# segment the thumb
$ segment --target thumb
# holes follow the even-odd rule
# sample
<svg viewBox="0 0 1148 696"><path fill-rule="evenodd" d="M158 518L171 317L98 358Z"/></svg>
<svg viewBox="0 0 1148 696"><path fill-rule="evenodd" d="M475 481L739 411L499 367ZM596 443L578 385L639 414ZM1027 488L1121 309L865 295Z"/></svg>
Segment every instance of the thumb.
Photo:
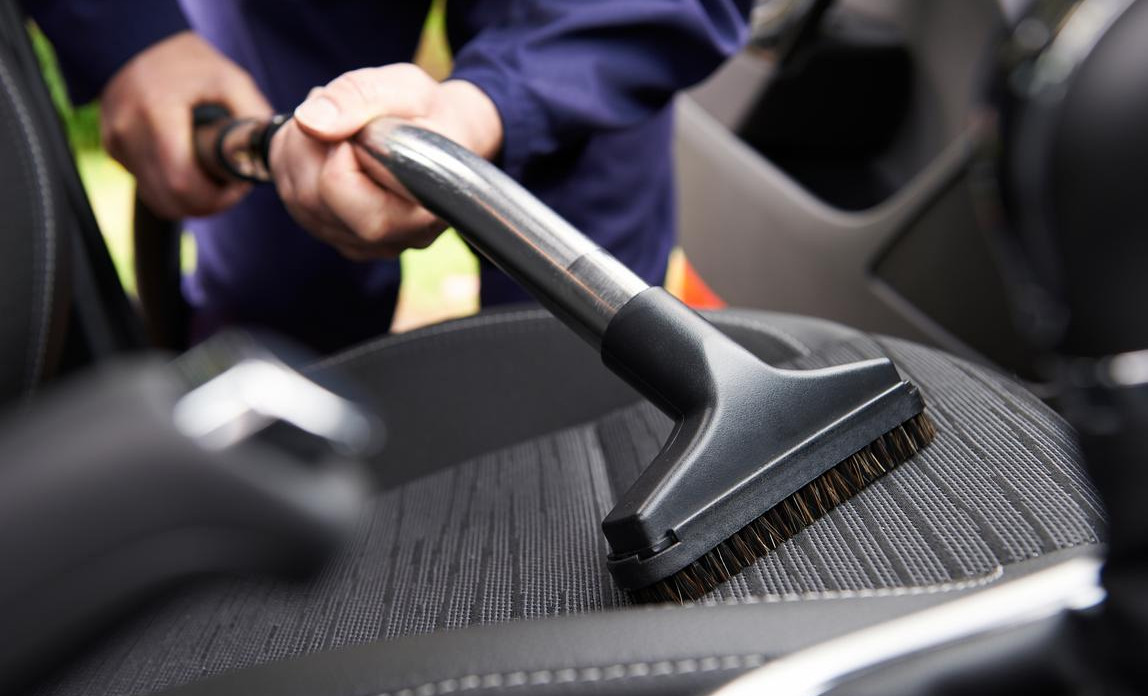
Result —
<svg viewBox="0 0 1148 696"><path fill-rule="evenodd" d="M382 67L357 70L342 75L320 90L313 91L306 101L295 110L295 117L301 128L311 136L328 141L343 140L353 135L373 119L384 116L407 118L418 117L426 112L438 83L419 68L408 64L395 64Z"/></svg>

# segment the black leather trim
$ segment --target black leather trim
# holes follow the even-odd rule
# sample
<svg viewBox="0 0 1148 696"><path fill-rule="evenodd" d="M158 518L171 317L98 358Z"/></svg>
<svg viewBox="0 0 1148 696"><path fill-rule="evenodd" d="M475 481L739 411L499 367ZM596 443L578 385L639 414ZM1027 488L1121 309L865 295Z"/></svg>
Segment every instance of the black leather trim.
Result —
<svg viewBox="0 0 1148 696"><path fill-rule="evenodd" d="M579 616L484 626L376 643L312 655L232 673L164 693L168 696L249 696L254 693L281 696L435 696L463 691L478 694L525 694L614 693L631 695L703 693L773 658L841 634L918 610L1005 580L1014 579L1074 556L1097 553L1097 546L1080 546L1004 567L1000 572L973 582L870 593L779 597L753 605L638 608Z"/></svg>

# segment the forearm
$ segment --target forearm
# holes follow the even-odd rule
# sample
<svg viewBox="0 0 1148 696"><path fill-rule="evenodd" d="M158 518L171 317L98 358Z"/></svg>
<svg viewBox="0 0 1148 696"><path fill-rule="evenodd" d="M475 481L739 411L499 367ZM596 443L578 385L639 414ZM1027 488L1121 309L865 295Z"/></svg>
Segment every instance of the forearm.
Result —
<svg viewBox="0 0 1148 696"><path fill-rule="evenodd" d="M625 128L644 121L664 107L676 92L702 80L745 42L749 0L531 0L513 6L494 0L481 0L451 6L452 37L458 49L453 77L473 83L485 92L499 109L505 133L501 165L515 176L533 156L549 154L596 131Z"/></svg>
<svg viewBox="0 0 1148 696"><path fill-rule="evenodd" d="M96 98L110 78L134 56L152 45L189 27L177 0L21 0L24 7L54 44L73 102L83 103Z"/></svg>

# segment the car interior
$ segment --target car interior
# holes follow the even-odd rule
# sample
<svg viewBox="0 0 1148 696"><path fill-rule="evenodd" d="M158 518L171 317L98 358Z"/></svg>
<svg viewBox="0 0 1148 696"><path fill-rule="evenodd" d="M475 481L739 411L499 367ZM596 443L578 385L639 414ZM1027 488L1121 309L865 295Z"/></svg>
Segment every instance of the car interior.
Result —
<svg viewBox="0 0 1148 696"><path fill-rule="evenodd" d="M1128 676L1145 644L1144 524L1135 493L1145 491L1145 358L1147 323L1135 309L1145 245L1143 200L1103 198L1115 242L1054 246L1070 269L1073 343L1049 343L1023 319L1037 300L1016 298L1026 252L1039 245L1023 226L1017 241L990 223L1042 215L1076 231L1084 204L1128 187L1107 182L1046 207L1007 182L984 194L998 159L1026 162L1044 152L1013 119L1038 111L1018 96L1002 103L999 66L1076 54L1059 87L1070 118L1085 119L1072 96L1116 80L1140 116L1148 86L1134 60L1148 21L1148 4L1131 0L1009 2L994 0L762 0L755 9L751 44L716 75L678 100L676 145L682 248L705 282L732 308L702 313L709 322L767 364L804 371L887 357L919 389L938 432L933 443L701 599L683 604L638 602L611 577L601 523L671 436L674 421L616 375L549 310L535 305L501 309L377 339L336 355L310 357L256 333L222 337L177 356L178 268L172 230L138 212L146 238L138 309L119 283L44 84L16 2L0 5L0 394L8 409L0 438L0 694L427 696L452 693L805 694L1140 693ZM1118 175L1133 179L1146 139L1108 109L1111 137L1067 151L1057 130L1046 146L1084 172L1126 148ZM1089 381L1044 369L1061 352L1128 378ZM1077 417L1059 384L1076 385L1107 409L1103 428ZM1079 259L1103 253L1105 274Z"/></svg>

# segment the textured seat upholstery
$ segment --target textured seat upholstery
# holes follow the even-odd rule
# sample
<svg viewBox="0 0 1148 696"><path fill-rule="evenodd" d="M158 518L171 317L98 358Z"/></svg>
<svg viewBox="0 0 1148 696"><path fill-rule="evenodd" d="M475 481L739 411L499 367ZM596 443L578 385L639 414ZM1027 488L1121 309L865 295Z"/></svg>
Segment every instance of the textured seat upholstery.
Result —
<svg viewBox="0 0 1148 696"><path fill-rule="evenodd" d="M700 603L690 608L634 608L609 578L599 521L662 444L671 424L598 364L596 357L541 310L489 314L382 341L330 360L318 369L337 368L378 395L392 432L391 445L375 463L382 486L351 544L316 579L299 585L234 578L190 591L115 634L39 694L149 694L185 684L188 694L295 693L320 696L598 688L603 681L624 692L693 693L807 643L994 583L1062 555L1088 552L1102 536L1102 511L1079 466L1071 430L1051 411L1017 385L989 370L904 341L869 337L825 322L761 313L726 312L713 316L720 326L770 362L804 369L888 354L922 390L941 432L933 445Z"/></svg>
<svg viewBox="0 0 1148 696"><path fill-rule="evenodd" d="M6 32L23 29L21 25L8 26L8 7L0 11L0 263L4 264L0 277L0 406L28 396L44 378L52 373L61 338L59 324L68 291L67 277L68 247L65 234L69 229L67 207L48 148L46 135L56 124L42 122L34 94L24 82L19 61L5 53Z"/></svg>

